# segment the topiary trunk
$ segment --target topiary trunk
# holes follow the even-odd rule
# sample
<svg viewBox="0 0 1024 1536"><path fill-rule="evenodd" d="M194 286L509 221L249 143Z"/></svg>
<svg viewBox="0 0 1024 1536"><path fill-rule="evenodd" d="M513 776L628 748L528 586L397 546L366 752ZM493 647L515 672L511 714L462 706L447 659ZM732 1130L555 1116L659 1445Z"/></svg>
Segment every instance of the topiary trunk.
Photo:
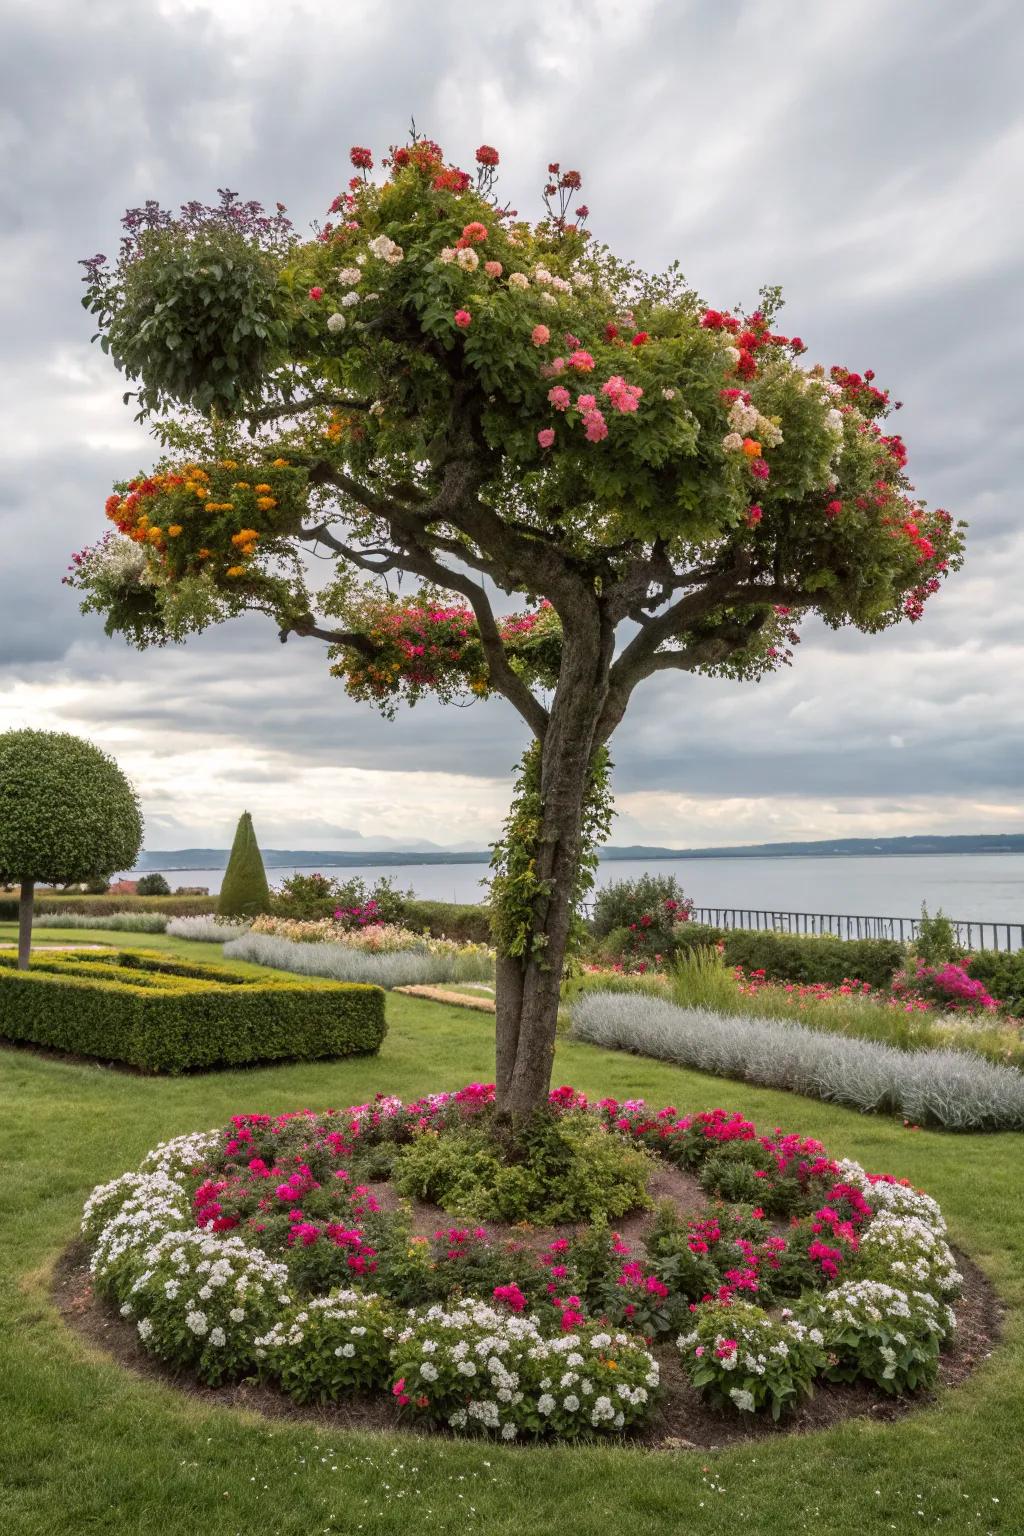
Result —
<svg viewBox="0 0 1024 1536"><path fill-rule="evenodd" d="M29 968L31 948L33 915L34 915L34 880L28 879L21 882L19 907L18 969L25 970Z"/></svg>

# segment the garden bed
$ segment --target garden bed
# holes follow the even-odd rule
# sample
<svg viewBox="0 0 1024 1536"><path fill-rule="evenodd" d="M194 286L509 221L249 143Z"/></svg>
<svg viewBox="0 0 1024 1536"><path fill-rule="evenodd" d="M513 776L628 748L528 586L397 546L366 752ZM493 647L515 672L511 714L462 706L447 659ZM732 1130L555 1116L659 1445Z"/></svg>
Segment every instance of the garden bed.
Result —
<svg viewBox="0 0 1024 1536"><path fill-rule="evenodd" d="M277 1387L345 1423L499 1433L503 1439L628 1436L650 1446L715 1446L779 1431L823 1428L854 1414L889 1419L939 1383L959 1382L989 1350L999 1316L991 1288L966 1257L958 1273L936 1202L891 1177L832 1160L818 1142L774 1131L761 1135L739 1115L648 1110L641 1101L590 1106L571 1089L555 1090L545 1122L502 1156L486 1085L403 1104L387 1098L326 1115L235 1116L225 1131L183 1137L154 1149L140 1169L94 1191L84 1219L95 1286L121 1313L95 1302L79 1253L69 1256L57 1282L63 1311L135 1365L143 1345L167 1370L267 1412L285 1411ZM568 1159L564 1190L548 1177L557 1157ZM452 1225L459 1220L489 1209L488 1226Z"/></svg>

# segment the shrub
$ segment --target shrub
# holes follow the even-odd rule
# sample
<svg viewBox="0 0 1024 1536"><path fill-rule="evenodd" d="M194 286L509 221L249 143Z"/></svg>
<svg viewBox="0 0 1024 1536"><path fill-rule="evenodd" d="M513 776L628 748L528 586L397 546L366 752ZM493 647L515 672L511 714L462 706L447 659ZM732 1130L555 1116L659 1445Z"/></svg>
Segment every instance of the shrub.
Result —
<svg viewBox="0 0 1024 1536"><path fill-rule="evenodd" d="M893 1394L932 1386L936 1377L940 1347L955 1322L949 1308L927 1291L908 1291L873 1280L849 1281L829 1291L807 1313L821 1333L825 1347L833 1361L824 1374L832 1381L847 1381L865 1377L886 1392Z"/></svg>
<svg viewBox="0 0 1024 1536"><path fill-rule="evenodd" d="M1024 1129L1024 1076L1013 1068L994 1065L968 1053L954 1050L900 1051L888 1045L809 1030L794 1022L727 1016L703 1009L678 1007L658 998L632 994L586 993L571 1013L576 1036L606 1048L625 1049L720 1075L799 1092L866 1111L900 1114L914 1123L930 1123L959 1131Z"/></svg>
<svg viewBox="0 0 1024 1536"><path fill-rule="evenodd" d="M929 966L938 966L953 960L956 946L953 923L940 908L934 915L929 915L927 907L923 903L915 947L920 958Z"/></svg>
<svg viewBox="0 0 1024 1536"><path fill-rule="evenodd" d="M838 986L847 978L854 977L880 988L887 987L893 975L905 963L905 947L895 940L871 939L843 940L826 935L818 936L795 935L768 931L729 930L724 935L724 960L731 966L741 965L746 971L763 971L768 979L808 983L820 982Z"/></svg>
<svg viewBox="0 0 1024 1536"><path fill-rule="evenodd" d="M336 1401L350 1392L381 1388L390 1382L390 1338L396 1330L398 1314L392 1306L374 1293L338 1290L286 1309L264 1336L255 1339L255 1352L262 1363L262 1372L278 1379L283 1389L299 1403Z"/></svg>
<svg viewBox="0 0 1024 1536"><path fill-rule="evenodd" d="M249 931L250 924L248 920L221 917L214 914L198 915L175 917L166 920L166 931L169 936L201 942L224 943Z"/></svg>
<svg viewBox="0 0 1024 1536"><path fill-rule="evenodd" d="M760 1307L741 1302L702 1306L696 1315L696 1326L679 1337L677 1345L693 1385L713 1403L752 1413L767 1406L775 1420L812 1392L814 1378L826 1364L820 1327L807 1325L786 1311L776 1320Z"/></svg>
<svg viewBox="0 0 1024 1536"><path fill-rule="evenodd" d="M409 928L428 932L435 937L445 937L461 942L483 944L491 944L491 914L487 904L460 904L426 900L405 896L401 903L400 920Z"/></svg>
<svg viewBox="0 0 1024 1536"><path fill-rule="evenodd" d="M157 933L166 931L170 920L163 914L156 912L116 912L109 915L92 916L73 910L37 913L34 919L34 928L78 929Z"/></svg>
<svg viewBox="0 0 1024 1536"><path fill-rule="evenodd" d="M164 961L162 957L129 952L114 957L97 952L49 956L26 972L14 970L10 956L0 956L0 1036L127 1064L152 1072L178 1072L195 1068L273 1060L314 1059L377 1051L385 1032L383 993L374 988L346 985L312 987L280 980L255 980L227 971Z"/></svg>
<svg viewBox="0 0 1024 1536"><path fill-rule="evenodd" d="M261 854L257 843L250 813L244 811L239 820L217 903L218 914L222 916L251 917L270 910L271 899Z"/></svg>
<svg viewBox="0 0 1024 1536"><path fill-rule="evenodd" d="M998 1005L981 980L970 975L963 967L949 961L935 967L918 960L916 966L896 973L892 983L893 994L897 997L921 998L951 1012L977 1013L996 1010Z"/></svg>
<svg viewBox="0 0 1024 1536"><path fill-rule="evenodd" d="M394 1185L401 1193L436 1203L463 1219L546 1225L601 1217L616 1218L647 1203L646 1182L652 1170L648 1156L639 1148L630 1147L585 1116L567 1115L554 1121L543 1119L525 1132L521 1148L512 1159L496 1139L488 1119L442 1132L427 1130L402 1149L393 1172Z"/></svg>
<svg viewBox="0 0 1024 1536"><path fill-rule="evenodd" d="M1024 950L1010 952L983 950L965 958L963 965L970 976L983 983L991 995L999 999L1002 1008L1012 1015L1024 1018Z"/></svg>
<svg viewBox="0 0 1024 1536"><path fill-rule="evenodd" d="M320 873L309 874L295 873L284 880L279 889L274 892L270 910L283 918L306 920L332 918L337 910L348 912L372 907L375 921L396 922L401 920L405 896L396 890L388 877L380 876L371 888L362 878L354 876L344 880Z"/></svg>
<svg viewBox="0 0 1024 1536"><path fill-rule="evenodd" d="M153 872L142 876L137 882L136 894L140 896L167 896L171 894L171 889L168 882L161 873Z"/></svg>
<svg viewBox="0 0 1024 1536"><path fill-rule="evenodd" d="M397 986L455 981L486 980L492 975L493 961L489 953L475 948L463 952L453 947L434 952L425 947L388 953L370 953L343 942L319 943L295 942L271 935L250 932L224 946L225 958L245 961L298 974L321 976L340 981L363 982L390 989Z"/></svg>
<svg viewBox="0 0 1024 1536"><path fill-rule="evenodd" d="M665 908L667 903L672 903L671 912L692 910L692 902L685 896L674 875L645 874L637 878L614 881L596 890L591 928L597 937L601 937L618 928L627 928L640 921L643 916Z"/></svg>

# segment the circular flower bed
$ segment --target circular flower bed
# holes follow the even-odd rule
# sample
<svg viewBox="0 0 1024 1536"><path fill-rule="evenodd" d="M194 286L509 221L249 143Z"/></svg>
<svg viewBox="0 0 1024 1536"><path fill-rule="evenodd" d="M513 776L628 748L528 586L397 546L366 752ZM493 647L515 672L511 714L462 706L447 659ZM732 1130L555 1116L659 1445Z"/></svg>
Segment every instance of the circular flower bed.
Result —
<svg viewBox="0 0 1024 1536"><path fill-rule="evenodd" d="M607 1099L593 1105L569 1087L552 1092L549 1113L513 1144L502 1144L488 1084L403 1104L394 1097L323 1114L235 1115L227 1128L162 1143L132 1172L92 1191L82 1218L95 1288L131 1320L146 1351L208 1384L249 1377L276 1384L299 1402L337 1402L353 1394L381 1394L410 1419L459 1431L489 1431L505 1439L618 1434L647 1424L682 1370L707 1403L733 1414L781 1416L811 1393L816 1382L867 1382L888 1395L929 1387L956 1320L949 1305L961 1285L936 1201L893 1177L832 1159L821 1144L717 1110L693 1114Z"/></svg>

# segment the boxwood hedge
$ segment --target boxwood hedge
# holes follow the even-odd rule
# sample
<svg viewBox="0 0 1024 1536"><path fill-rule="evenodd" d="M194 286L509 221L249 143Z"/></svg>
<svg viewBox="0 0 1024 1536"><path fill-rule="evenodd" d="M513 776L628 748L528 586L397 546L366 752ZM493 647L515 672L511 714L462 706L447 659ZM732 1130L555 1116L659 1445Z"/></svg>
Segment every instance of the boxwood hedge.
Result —
<svg viewBox="0 0 1024 1536"><path fill-rule="evenodd" d="M726 930L694 923L681 926L679 944L694 947L720 942L724 943L724 959L728 965L741 965L746 971L763 970L769 980L840 985L846 978L855 978L877 987L887 987L894 973L905 963L907 950L899 941L886 939L845 940L831 935L798 935L768 930Z"/></svg>
<svg viewBox="0 0 1024 1536"><path fill-rule="evenodd" d="M0 1037L127 1064L152 1073L166 1073L267 1061L328 1058L358 1053L376 1053L386 1032L384 992L374 986L346 983L311 983L293 978L252 978L224 968L170 961L154 953L69 952L34 959L28 972L15 970L13 956L0 955Z"/></svg>

